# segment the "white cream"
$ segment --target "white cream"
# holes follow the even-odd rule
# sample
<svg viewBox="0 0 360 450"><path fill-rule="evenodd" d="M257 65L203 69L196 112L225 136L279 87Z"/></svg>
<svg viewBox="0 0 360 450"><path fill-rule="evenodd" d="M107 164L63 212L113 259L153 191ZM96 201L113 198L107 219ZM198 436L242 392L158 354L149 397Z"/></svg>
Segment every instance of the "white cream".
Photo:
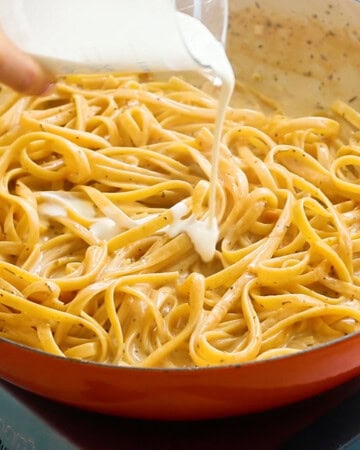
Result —
<svg viewBox="0 0 360 450"><path fill-rule="evenodd" d="M42 217L47 217L66 216L67 214L66 209L62 205L51 203L45 202L47 203L41 203L38 207L38 212L41 218Z"/></svg>
<svg viewBox="0 0 360 450"><path fill-rule="evenodd" d="M197 220L194 215L190 215L189 217L183 218L189 212L189 208L184 200L172 206L171 210L173 215L173 222L162 230L170 237L174 237L183 232L187 234L191 240L197 253L200 255L204 262L208 262L212 260L214 256L219 233L216 218L209 223L209 220L203 221Z"/></svg>
<svg viewBox="0 0 360 450"><path fill-rule="evenodd" d="M69 209L73 211L77 214L92 222L88 230L101 240L108 240L115 236L121 231L121 227L113 220L107 217L96 217L96 211L94 205L90 202L80 198L74 193L62 191L51 192L47 191L39 194L41 201L38 207L40 218L44 223L47 223L49 218L58 216L67 217Z"/></svg>
<svg viewBox="0 0 360 450"><path fill-rule="evenodd" d="M61 215L66 217L67 213L67 209L71 209L78 214L90 219L95 218L95 209L92 203L89 202L80 198L74 193L63 191L44 191L39 194L43 202L40 204L39 209L44 215L49 216ZM64 211L61 213L60 211Z"/></svg>
<svg viewBox="0 0 360 450"><path fill-rule="evenodd" d="M224 49L222 45L202 23L185 14L181 14L179 17L181 29L185 39L187 47L192 55L203 67L207 67L213 78L213 82L215 86L221 85L221 89L219 99L215 125L212 152L210 182L209 205L209 215L205 221L200 221L191 216L184 220L179 221L174 216L174 222L171 226L170 233L175 236L176 231L181 232L186 232L192 241L196 250L204 261L208 262L212 260L215 254L216 246L219 236L219 231L216 216L216 189L218 177L218 171L222 131L227 108L231 98L235 83L234 73Z"/></svg>
<svg viewBox="0 0 360 450"><path fill-rule="evenodd" d="M119 209L114 214L114 210L106 207L102 211L108 216L100 217L97 216L95 207L90 201L79 198L76 193L61 191L44 191L39 194L40 202L38 208L40 219L47 224L50 217L64 217L68 216L68 211L72 210L75 213L83 217L90 222L89 231L102 240L109 240L125 229L130 229L145 223L158 216L157 214L151 214L135 220L129 217Z"/></svg>
<svg viewBox="0 0 360 450"><path fill-rule="evenodd" d="M165 231L170 237L174 237L183 232L187 234L191 240L197 253L199 254L204 262L208 262L212 260L214 256L219 233L216 218L210 224L208 220L204 221L197 220L192 214L191 216L185 219L176 219Z"/></svg>
<svg viewBox="0 0 360 450"><path fill-rule="evenodd" d="M120 230L118 225L110 218L105 217L96 219L94 223L90 226L89 231L97 237L102 240L109 240L118 234Z"/></svg>

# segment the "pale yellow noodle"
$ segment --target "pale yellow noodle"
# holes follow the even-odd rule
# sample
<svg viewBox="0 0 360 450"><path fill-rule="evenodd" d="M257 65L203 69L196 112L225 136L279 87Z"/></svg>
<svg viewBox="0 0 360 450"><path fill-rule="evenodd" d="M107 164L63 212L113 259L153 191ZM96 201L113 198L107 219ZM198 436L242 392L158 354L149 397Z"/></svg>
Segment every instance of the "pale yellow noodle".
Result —
<svg viewBox="0 0 360 450"><path fill-rule="evenodd" d="M217 180L211 180L211 156L217 101L205 91L178 77L156 82L146 75L69 75L58 81L56 93L40 98L23 97L3 87L0 98L0 336L55 355L117 365L167 368L234 364L292 354L360 330L360 166L359 113L341 100L334 103L331 118L315 116L290 118L280 115L274 101L252 92L274 111L270 114L237 107L228 108L222 134ZM193 241L184 231L172 236L170 227L179 222L178 208L185 208L184 217L204 222L209 216L210 183L216 183L217 216L219 236L213 261L205 263L195 250ZM341 119L349 122L343 130Z"/></svg>

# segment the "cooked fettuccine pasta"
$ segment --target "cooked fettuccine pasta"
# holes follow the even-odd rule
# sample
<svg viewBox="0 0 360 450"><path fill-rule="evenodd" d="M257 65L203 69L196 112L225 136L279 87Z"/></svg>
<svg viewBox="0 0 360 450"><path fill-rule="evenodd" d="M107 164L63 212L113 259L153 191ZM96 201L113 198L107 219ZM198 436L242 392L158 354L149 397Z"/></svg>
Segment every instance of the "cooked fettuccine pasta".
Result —
<svg viewBox="0 0 360 450"><path fill-rule="evenodd" d="M70 75L58 81L55 94L40 98L22 97L3 87L0 98L0 336L55 355L117 365L149 367L184 367L233 364L291 354L358 331L360 320L360 133L360 114L339 100L327 115L295 118L232 107L228 109L223 130L217 180L210 180L212 147L217 103L213 97L179 78L156 82L137 75ZM220 234L212 260L202 257L206 239L210 183L216 183L216 218Z"/></svg>

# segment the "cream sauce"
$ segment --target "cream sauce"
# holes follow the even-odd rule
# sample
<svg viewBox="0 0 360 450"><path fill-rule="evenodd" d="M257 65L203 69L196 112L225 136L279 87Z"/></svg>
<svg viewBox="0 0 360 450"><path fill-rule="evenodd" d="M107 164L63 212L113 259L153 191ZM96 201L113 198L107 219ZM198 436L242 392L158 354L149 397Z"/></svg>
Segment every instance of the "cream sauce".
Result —
<svg viewBox="0 0 360 450"><path fill-rule="evenodd" d="M39 200L40 200L38 208L40 219L47 227L49 218L54 217L67 217L70 211L82 217L90 222L89 231L102 240L108 240L115 236L121 231L121 227L112 219L108 217L97 217L95 207L90 201L82 199L75 193L60 191L50 191L39 193Z"/></svg>
<svg viewBox="0 0 360 450"><path fill-rule="evenodd" d="M196 219L192 216L186 219L182 219L178 217L174 217L174 222L171 227L171 234L176 236L176 232L184 232L188 234L197 252L205 262L211 261L215 255L216 247L219 236L219 232L216 214L216 193L218 177L218 170L221 147L221 141L223 126L228 106L234 89L235 81L234 73L225 51L222 45L203 24L186 15L182 15L181 20L181 26L186 42L187 46L194 57L198 58L201 65L209 69L203 73L207 74L210 73L214 86L221 86L214 131L214 137L212 149L209 200L209 213L206 219L201 221Z"/></svg>

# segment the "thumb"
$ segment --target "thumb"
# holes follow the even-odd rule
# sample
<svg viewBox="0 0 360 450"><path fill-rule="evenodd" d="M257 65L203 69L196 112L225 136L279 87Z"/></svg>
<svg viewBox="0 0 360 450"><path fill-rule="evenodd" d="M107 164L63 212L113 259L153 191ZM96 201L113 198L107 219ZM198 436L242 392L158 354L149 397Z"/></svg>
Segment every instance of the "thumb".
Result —
<svg viewBox="0 0 360 450"><path fill-rule="evenodd" d="M45 69L31 57L16 47L0 29L0 81L19 92L30 95L40 95L46 91L54 81L54 77Z"/></svg>

